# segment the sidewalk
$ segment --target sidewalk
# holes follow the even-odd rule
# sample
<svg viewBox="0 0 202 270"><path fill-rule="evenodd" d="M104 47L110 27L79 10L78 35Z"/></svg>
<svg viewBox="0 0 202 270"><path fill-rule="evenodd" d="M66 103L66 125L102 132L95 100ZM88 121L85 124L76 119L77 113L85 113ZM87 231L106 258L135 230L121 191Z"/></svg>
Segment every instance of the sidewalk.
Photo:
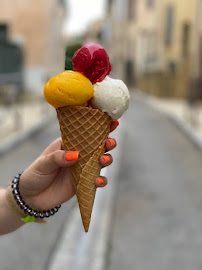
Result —
<svg viewBox="0 0 202 270"><path fill-rule="evenodd" d="M26 101L22 103L6 107L7 106L0 106L0 155L4 153L36 132L55 119L56 115L54 109L49 106L43 99L36 98L35 100Z"/></svg>
<svg viewBox="0 0 202 270"><path fill-rule="evenodd" d="M186 135L190 137L193 142L202 149L202 106L191 107L186 101L187 100L179 99L165 99L147 95L139 91L137 91L133 96L134 99L141 100L141 101L146 103L151 106L155 109L162 113L166 114Z"/></svg>

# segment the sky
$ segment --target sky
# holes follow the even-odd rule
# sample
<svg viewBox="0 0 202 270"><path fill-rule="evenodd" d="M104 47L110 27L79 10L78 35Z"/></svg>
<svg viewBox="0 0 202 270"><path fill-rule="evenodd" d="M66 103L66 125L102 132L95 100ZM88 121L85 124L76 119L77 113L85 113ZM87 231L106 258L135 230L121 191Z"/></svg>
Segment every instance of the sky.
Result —
<svg viewBox="0 0 202 270"><path fill-rule="evenodd" d="M97 19L103 17L104 13L104 8L105 0L67 0L68 6L68 15L65 24L65 33L70 34L76 34L81 32L86 29L90 22L92 22Z"/></svg>

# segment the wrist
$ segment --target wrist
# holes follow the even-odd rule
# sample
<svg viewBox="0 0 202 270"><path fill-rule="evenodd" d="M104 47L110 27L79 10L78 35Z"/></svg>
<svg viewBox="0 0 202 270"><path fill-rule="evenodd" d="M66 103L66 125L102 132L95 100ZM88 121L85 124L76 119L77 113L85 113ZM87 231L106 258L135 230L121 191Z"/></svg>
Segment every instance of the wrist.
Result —
<svg viewBox="0 0 202 270"><path fill-rule="evenodd" d="M47 223L43 220L39 219L35 220L35 219L30 220L29 217L30 217L29 214L24 212L24 209L21 208L14 197L15 196L13 193L13 189L10 184L9 186L5 191L5 198L4 200L6 204L7 208L7 209L18 221L18 223L22 225L26 223L24 222L30 222L34 221L38 223ZM28 216L28 220L27 218Z"/></svg>
<svg viewBox="0 0 202 270"><path fill-rule="evenodd" d="M46 200L45 203L41 195L44 192L34 183L38 181L32 180L32 181L30 180L34 177L25 171L24 171L20 177L19 179L18 188L19 193L23 201L31 208L37 210L35 211L40 211L42 212L46 210L47 210L46 205Z"/></svg>
<svg viewBox="0 0 202 270"><path fill-rule="evenodd" d="M3 206L4 205L3 209L6 216L8 216L12 217L12 219L18 222L18 224L24 225L23 224L25 223L20 219L25 216L23 214L23 213L21 209L18 211L18 209L15 210L15 205L12 196L12 190L10 186L6 189L3 189L2 192L2 201L4 202Z"/></svg>
<svg viewBox="0 0 202 270"><path fill-rule="evenodd" d="M7 196L7 200L12 210L18 214L25 222L30 222L30 219L32 223L32 221L39 222L41 223L40 219L47 218L53 215L58 211L61 206L62 205L59 205L49 210L41 211L31 208L30 207L24 200L21 196L19 189L19 185L20 179L22 173L19 173L13 180L8 190ZM29 218L32 217L31 219Z"/></svg>
<svg viewBox="0 0 202 270"><path fill-rule="evenodd" d="M1 219L0 226L0 235L9 233L19 228L23 225L25 224L17 214L11 209L10 205L7 200L7 194L8 190L6 189L1 189L0 192L0 215Z"/></svg>
<svg viewBox="0 0 202 270"><path fill-rule="evenodd" d="M19 206L16 202L16 200L14 198L13 189L12 189L10 184L9 186L5 191L5 199L7 206L7 210L8 208L10 212L11 212L17 216L18 216L19 219L23 218L27 216L24 212Z"/></svg>

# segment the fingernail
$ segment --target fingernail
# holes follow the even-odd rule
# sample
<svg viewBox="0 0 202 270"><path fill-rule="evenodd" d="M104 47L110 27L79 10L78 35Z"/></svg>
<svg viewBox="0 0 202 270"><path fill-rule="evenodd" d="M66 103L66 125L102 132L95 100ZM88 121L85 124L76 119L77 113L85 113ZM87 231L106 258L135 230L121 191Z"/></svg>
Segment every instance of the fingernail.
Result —
<svg viewBox="0 0 202 270"><path fill-rule="evenodd" d="M97 178L98 184L101 185L105 182L104 181L102 178Z"/></svg>
<svg viewBox="0 0 202 270"><path fill-rule="evenodd" d="M115 144L115 141L112 139L108 139L109 142L112 148Z"/></svg>
<svg viewBox="0 0 202 270"><path fill-rule="evenodd" d="M117 120L113 120L111 123L111 128L112 130L116 129L119 124L119 121Z"/></svg>
<svg viewBox="0 0 202 270"><path fill-rule="evenodd" d="M105 155L101 157L104 161L105 164L109 162L110 161L110 157L107 155Z"/></svg>
<svg viewBox="0 0 202 270"><path fill-rule="evenodd" d="M79 153L78 151L72 151L74 152L70 152L65 155L66 162L67 161L73 161L78 159Z"/></svg>

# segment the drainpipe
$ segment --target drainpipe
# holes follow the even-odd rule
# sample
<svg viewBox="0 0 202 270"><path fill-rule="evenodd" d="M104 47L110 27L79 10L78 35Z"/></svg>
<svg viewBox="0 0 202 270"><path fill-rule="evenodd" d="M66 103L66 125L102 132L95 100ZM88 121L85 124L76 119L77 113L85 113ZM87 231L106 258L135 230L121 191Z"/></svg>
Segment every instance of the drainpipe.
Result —
<svg viewBox="0 0 202 270"><path fill-rule="evenodd" d="M198 78L200 76L199 71L199 47L200 27L200 15L201 17L200 11L201 13L200 6L200 1L202 0L196 0L196 8L195 12L196 16L195 17L194 27L193 32L194 30L193 39L193 55L192 72L192 78Z"/></svg>

